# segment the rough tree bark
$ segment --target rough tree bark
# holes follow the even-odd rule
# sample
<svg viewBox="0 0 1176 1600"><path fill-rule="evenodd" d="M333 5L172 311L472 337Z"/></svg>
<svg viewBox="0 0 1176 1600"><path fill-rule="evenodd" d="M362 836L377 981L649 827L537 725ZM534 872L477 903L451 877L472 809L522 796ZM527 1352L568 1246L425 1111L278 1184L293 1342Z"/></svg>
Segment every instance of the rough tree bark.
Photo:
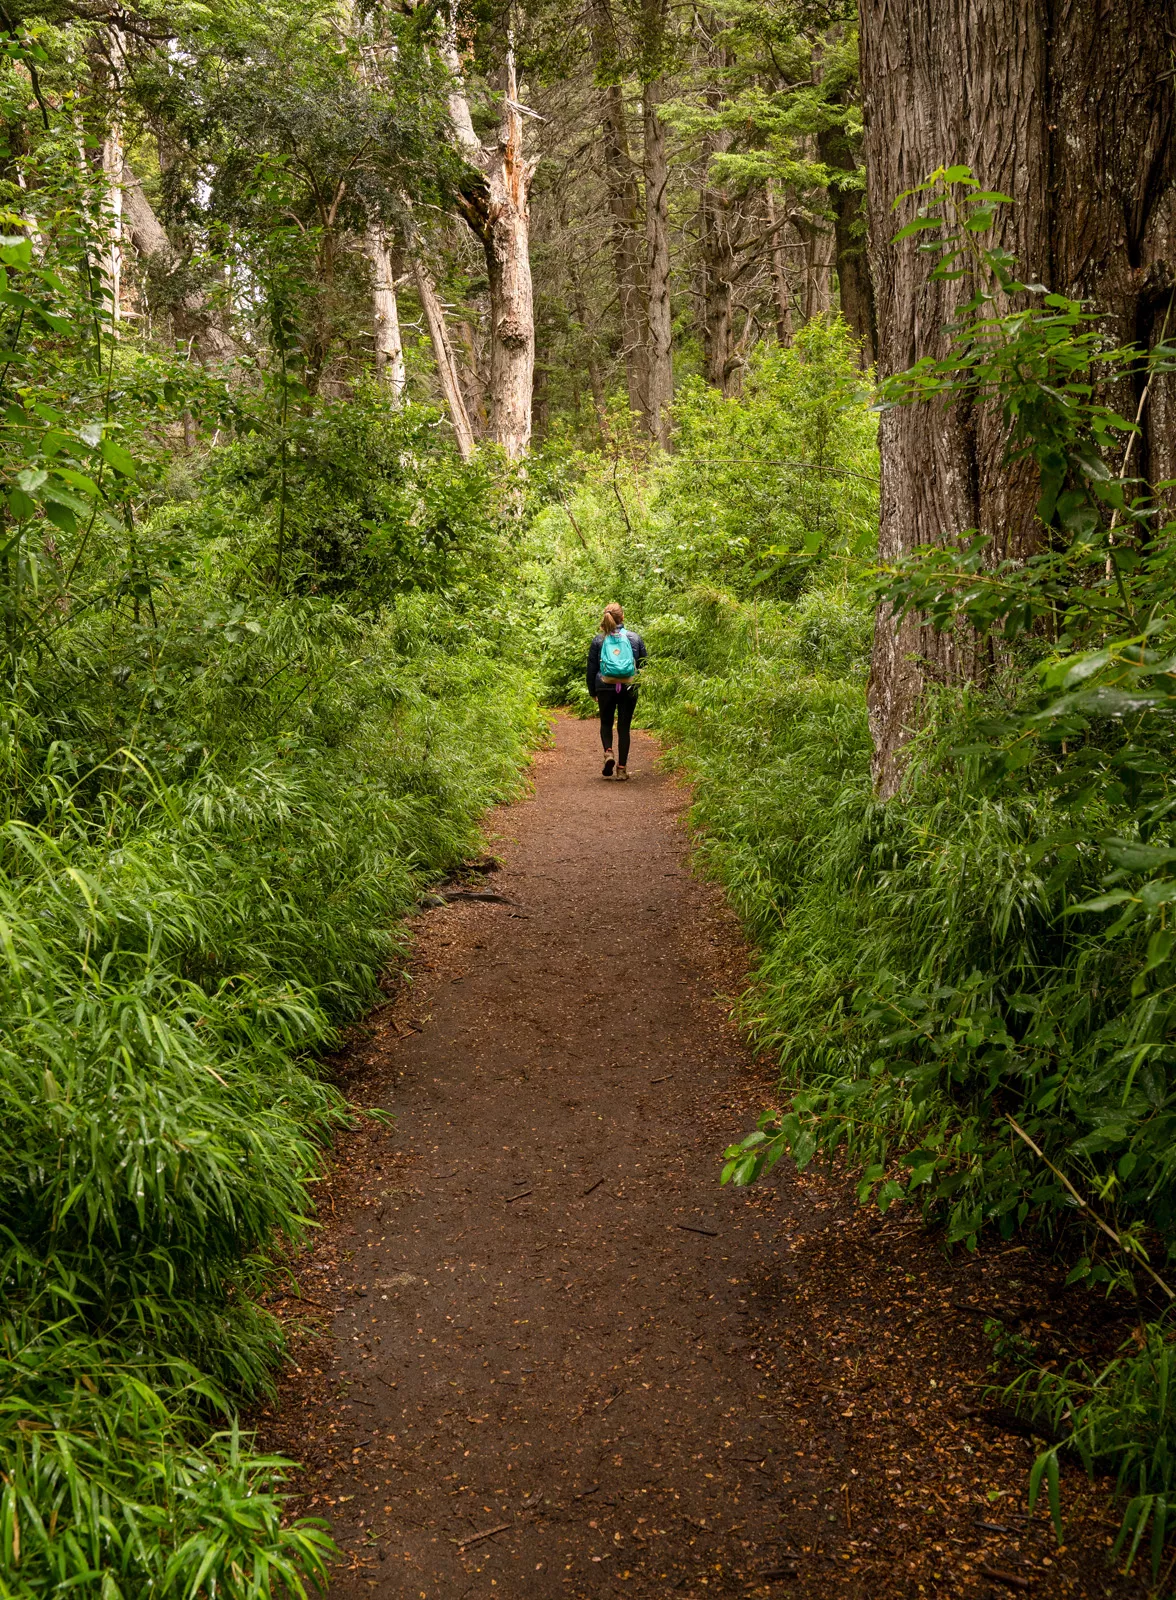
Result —
<svg viewBox="0 0 1176 1600"><path fill-rule="evenodd" d="M644 418L648 416L643 302L644 290L640 245L640 194L630 150L623 90L615 78L620 54L609 0L592 0L590 23L594 59L599 82L603 156L612 228L612 252L619 304L629 407Z"/></svg>
<svg viewBox="0 0 1176 1600"><path fill-rule="evenodd" d="M892 213L891 200L943 163L966 163L985 187L1003 190L1018 202L1004 215L1002 243L1018 257L1023 276L1093 303L1114 340L1155 342L1176 282L1176 147L1169 7L1144 0L904 0L859 0L871 267L877 304L879 372L885 376L946 348L943 324L951 318L958 292L950 285L928 283L925 260L909 241L894 246L891 236L914 215L914 202ZM883 418L880 553L884 562L974 528L991 538L994 558L1024 556L1037 545L1036 490L1027 473L1007 470L999 420L983 412L926 405L889 411ZM982 676L986 661L969 635L934 632L912 617L896 628L890 615L879 612L868 696L877 789L893 795L901 776L903 747L918 721L925 683ZM1141 470L1155 478L1176 476L1176 379L1159 378L1143 421Z"/></svg>
<svg viewBox="0 0 1176 1600"><path fill-rule="evenodd" d="M670 408L673 396L672 323L668 229L668 192L669 172L663 124L657 110L662 86L657 78L642 84L643 117L645 210L647 254L647 409L649 432L665 448L670 444Z"/></svg>
<svg viewBox="0 0 1176 1600"><path fill-rule="evenodd" d="M449 98L450 115L459 146L478 179L464 186L462 213L483 244L489 281L491 337L491 435L514 461L525 455L531 438L535 343L533 293L529 257L529 191L538 160L525 157L523 135L524 108L520 107L513 49L508 47L504 69L503 109L496 143L484 146L475 131L462 85L461 64L451 29L443 52L454 82Z"/></svg>
<svg viewBox="0 0 1176 1600"><path fill-rule="evenodd" d="M176 340L190 344L201 362L206 366L233 360L237 348L210 307L202 291L184 284L188 263L173 244L147 198L140 181L124 161L121 181L123 238L128 238L147 269L154 298L168 311Z"/></svg>
<svg viewBox="0 0 1176 1600"><path fill-rule="evenodd" d="M701 250L703 277L703 352L706 381L725 395L732 394L737 386L739 363L734 357L733 336L734 281L737 264L732 246L727 203L721 191L704 188L701 198L700 215Z"/></svg>
<svg viewBox="0 0 1176 1600"><path fill-rule="evenodd" d="M370 266L376 373L386 385L394 403L399 404L403 397L406 385L406 369L399 320L395 270L385 228L371 221L364 233L364 251Z"/></svg>

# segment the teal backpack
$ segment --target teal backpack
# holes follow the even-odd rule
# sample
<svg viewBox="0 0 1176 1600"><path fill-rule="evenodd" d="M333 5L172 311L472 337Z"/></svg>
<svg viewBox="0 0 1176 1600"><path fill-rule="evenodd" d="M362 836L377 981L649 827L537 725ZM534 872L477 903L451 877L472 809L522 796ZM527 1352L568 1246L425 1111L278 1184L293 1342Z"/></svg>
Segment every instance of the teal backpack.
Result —
<svg viewBox="0 0 1176 1600"><path fill-rule="evenodd" d="M632 645L627 633L624 629L619 629L611 635L605 635L601 646L599 670L602 676L624 679L633 677L637 670Z"/></svg>

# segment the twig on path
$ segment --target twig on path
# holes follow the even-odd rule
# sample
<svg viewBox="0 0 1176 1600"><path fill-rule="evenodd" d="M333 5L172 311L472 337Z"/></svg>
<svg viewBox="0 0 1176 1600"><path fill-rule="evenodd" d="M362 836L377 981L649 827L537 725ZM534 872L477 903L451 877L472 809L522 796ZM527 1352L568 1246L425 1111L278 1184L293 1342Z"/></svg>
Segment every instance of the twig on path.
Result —
<svg viewBox="0 0 1176 1600"><path fill-rule="evenodd" d="M1079 1208L1086 1211L1099 1229L1111 1239L1124 1254L1132 1258L1163 1291L1170 1301L1176 1300L1176 1293L1138 1253L1138 1248L1127 1244L1121 1236L1093 1210L1089 1204L1060 1169L1053 1164L1040 1148L1007 1112L1006 1119L1013 1130L1034 1152L1055 1175L1075 1200Z"/></svg>
<svg viewBox="0 0 1176 1600"><path fill-rule="evenodd" d="M692 1232L709 1237L719 1237L718 1230L714 1230L703 1227L685 1224L677 1224L676 1226L679 1230Z"/></svg>
<svg viewBox="0 0 1176 1600"><path fill-rule="evenodd" d="M1016 1589L1026 1591L1031 1587L1029 1579L1003 1570L982 1565L979 1570L982 1576Z"/></svg>
<svg viewBox="0 0 1176 1600"><path fill-rule="evenodd" d="M529 1196L533 1194L533 1189L527 1189L506 1198L506 1204L510 1204L516 1201Z"/></svg>
<svg viewBox="0 0 1176 1600"><path fill-rule="evenodd" d="M513 1525L507 1521L492 1528L485 1530L462 1539L452 1541L462 1550L472 1545L509 1529Z"/></svg>
<svg viewBox="0 0 1176 1600"><path fill-rule="evenodd" d="M650 1081L651 1086L665 1082L672 1078L673 1074L671 1073L657 1078Z"/></svg>
<svg viewBox="0 0 1176 1600"><path fill-rule="evenodd" d="M582 1199L590 1195L605 1182L605 1178L602 1176L580 1194Z"/></svg>
<svg viewBox="0 0 1176 1600"><path fill-rule="evenodd" d="M439 891L442 898L447 901L464 900L499 903L516 907L520 906L520 902L495 891L459 888L457 889L444 889Z"/></svg>

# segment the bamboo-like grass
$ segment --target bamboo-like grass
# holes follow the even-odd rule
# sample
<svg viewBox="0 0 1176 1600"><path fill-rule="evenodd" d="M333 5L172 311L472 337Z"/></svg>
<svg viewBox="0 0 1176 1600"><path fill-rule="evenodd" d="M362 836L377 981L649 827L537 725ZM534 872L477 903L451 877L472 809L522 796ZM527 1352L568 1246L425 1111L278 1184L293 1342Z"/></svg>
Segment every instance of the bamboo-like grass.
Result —
<svg viewBox="0 0 1176 1600"><path fill-rule="evenodd" d="M257 1455L236 1422L239 1405L265 1391L283 1354L280 1329L252 1298L274 1239L295 1249L313 1223L311 1184L348 1109L315 1057L374 996L379 972L403 953L397 922L427 881L476 848L479 813L510 793L539 723L526 673L491 664L475 645L453 650L443 641L444 605L410 597L381 623L360 623L337 607L284 600L232 655L212 653L175 688L166 716L185 718L200 742L180 780L141 743L55 769L44 729L69 732L78 751L109 726L103 688L41 686L10 713L9 769L24 795L0 829L0 1597L296 1596L323 1579L330 1544L320 1524L283 1521L284 1462ZM309 690L288 704L290 676Z"/></svg>

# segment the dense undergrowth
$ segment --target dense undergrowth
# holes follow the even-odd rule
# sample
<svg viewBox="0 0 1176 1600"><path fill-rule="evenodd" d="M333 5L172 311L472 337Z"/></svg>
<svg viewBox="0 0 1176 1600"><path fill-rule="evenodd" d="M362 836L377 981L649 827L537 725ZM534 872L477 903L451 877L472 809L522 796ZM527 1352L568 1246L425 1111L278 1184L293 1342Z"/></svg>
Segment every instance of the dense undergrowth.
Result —
<svg viewBox="0 0 1176 1600"><path fill-rule="evenodd" d="M760 952L744 1019L781 1062L781 1098L753 1135L729 1151L725 1177L746 1183L779 1159L846 1158L863 1202L919 1204L954 1246L1028 1229L1061 1254L1074 1280L1101 1287L1144 1327L1106 1368L1069 1344L1022 1354L1012 1393L1064 1440L1038 1459L1032 1489L1047 1490L1061 1529L1057 1462L1068 1454L1118 1480L1130 1557L1147 1531L1158 1563L1176 1471L1168 1291L1176 1233L1172 1066L1170 770L1168 536L1148 526L1148 560L1134 559L1122 527L1154 519L1144 486L1117 487L1111 471L1075 470L1053 489L1056 535L1036 565L987 574L975 543L884 577L892 602L1003 628L1006 665L988 686L933 695L898 798L884 804L873 796L865 691L876 592L868 541L877 466L868 398L842 331L815 325L787 352L754 365L739 403L689 391L679 401L681 452L648 470L599 467L539 528L557 554L548 568L554 695L590 711L577 670L584 609L616 596L651 648L641 712L692 778L698 850L737 906ZM1078 307L1042 310L1034 370L1024 329L988 322L986 365L978 378L974 330L966 370L920 375L934 399L964 380L1002 405L1007 382L1054 381L1081 449L1110 448L1125 432L1081 413L1090 393L1071 394L1104 355ZM1051 606L1050 628L1032 625Z"/></svg>
<svg viewBox="0 0 1176 1600"><path fill-rule="evenodd" d="M476 849L479 814L511 793L541 723L527 666L495 661L518 518L491 459L464 468L425 407L400 408L359 384L345 402L315 401L287 368L280 382L203 376L184 358L116 335L67 173L54 233L0 240L0 313L7 341L0 453L7 490L0 520L0 1595L117 1597L298 1594L323 1574L330 1545L321 1525L283 1521L283 1463L257 1456L237 1421L240 1408L266 1390L283 1355L280 1327L256 1302L271 1253L305 1239L326 1142L349 1112L316 1058L376 994L379 973L402 954L398 923L426 883Z"/></svg>
<svg viewBox="0 0 1176 1600"><path fill-rule="evenodd" d="M322 1544L315 1529L281 1526L273 1464L251 1458L234 1433L236 1406L266 1386L283 1351L278 1327L250 1298L273 1240L304 1237L325 1140L347 1111L313 1058L372 998L380 971L400 954L395 925L425 882L475 848L478 814L508 793L537 726L533 690L521 672L487 671L486 647L469 643L470 616L436 593L406 591L376 619L319 596L276 598L250 585L214 533L190 536L195 571L155 593L151 625L113 607L59 629L53 661L12 686L6 705L10 814L1 831L0 1119L4 1307L0 1313L0 1536L7 1556L0 1594L56 1595L66 1583L101 1594L262 1593L317 1569ZM178 508L163 503L151 521L159 529Z"/></svg>

